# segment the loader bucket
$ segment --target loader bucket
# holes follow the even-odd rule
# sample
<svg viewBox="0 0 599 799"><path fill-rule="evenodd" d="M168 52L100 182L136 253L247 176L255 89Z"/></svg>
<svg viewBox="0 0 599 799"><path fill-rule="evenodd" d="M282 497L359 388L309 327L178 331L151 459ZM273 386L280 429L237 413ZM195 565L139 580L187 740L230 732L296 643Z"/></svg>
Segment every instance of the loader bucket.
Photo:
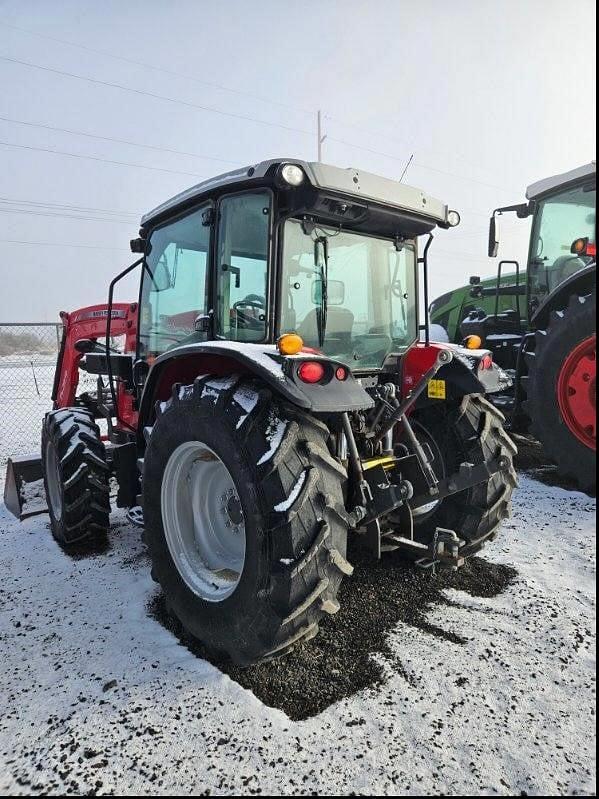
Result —
<svg viewBox="0 0 599 799"><path fill-rule="evenodd" d="M6 477L4 489L4 502L8 510L21 521L25 519L48 511L45 496L40 456L31 455L18 458L8 459Z"/></svg>

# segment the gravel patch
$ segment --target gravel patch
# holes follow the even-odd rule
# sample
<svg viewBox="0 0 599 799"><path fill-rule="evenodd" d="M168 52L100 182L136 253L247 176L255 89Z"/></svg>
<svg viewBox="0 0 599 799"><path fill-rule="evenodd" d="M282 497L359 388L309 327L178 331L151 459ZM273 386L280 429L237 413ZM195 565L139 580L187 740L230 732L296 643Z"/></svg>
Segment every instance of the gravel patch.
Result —
<svg viewBox="0 0 599 799"><path fill-rule="evenodd" d="M343 582L339 595L340 613L321 621L319 635L284 657L248 668L240 668L228 662L214 662L216 666L242 686L248 689L266 705L280 709L293 720L302 720L314 716L341 699L381 684L385 673L382 660L406 680L411 679L398 656L389 645L389 634L399 623L419 629L457 645L467 644L468 629L461 635L429 621L428 612L433 605L449 605L454 603L443 591L448 588L466 592L472 596L492 598L507 588L518 574L512 567L475 558L457 572L446 570L437 575L416 569L393 552L377 562L365 552L350 551L350 558L355 568L352 578ZM210 659L203 647L187 635L167 611L163 594L158 591L148 606L149 613L174 634L185 647L197 656Z"/></svg>

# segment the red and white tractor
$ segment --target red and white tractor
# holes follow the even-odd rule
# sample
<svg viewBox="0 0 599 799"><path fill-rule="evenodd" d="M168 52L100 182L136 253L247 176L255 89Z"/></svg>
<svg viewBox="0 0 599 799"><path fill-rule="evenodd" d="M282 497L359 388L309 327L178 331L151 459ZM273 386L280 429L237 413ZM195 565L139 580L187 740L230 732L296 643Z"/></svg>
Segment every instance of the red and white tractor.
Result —
<svg viewBox="0 0 599 799"><path fill-rule="evenodd" d="M347 536L361 536L378 558L384 550L401 549L421 565L441 563L456 567L493 537L508 514L516 478L512 461L516 449L503 428L503 417L484 395L505 389L505 376L487 351L431 343L419 317L421 286L426 304L427 256L435 228L449 228L460 222L458 213L419 190L355 169L278 158L198 184L145 215L131 249L141 257L111 282L108 304L63 314L64 337L56 371L52 410L43 422L41 457L13 459L9 464L4 501L17 516L27 516L27 484L43 476L52 532L62 547L108 535L111 484L118 484L116 503L143 527L154 576L165 593L168 607L189 633L243 665L281 654L316 634L322 616L337 612L339 582L353 571L347 556ZM139 300L130 304L113 303L115 284L136 267L141 273ZM80 369L97 377L97 390L77 393ZM119 336L124 343L118 352L111 345Z"/></svg>

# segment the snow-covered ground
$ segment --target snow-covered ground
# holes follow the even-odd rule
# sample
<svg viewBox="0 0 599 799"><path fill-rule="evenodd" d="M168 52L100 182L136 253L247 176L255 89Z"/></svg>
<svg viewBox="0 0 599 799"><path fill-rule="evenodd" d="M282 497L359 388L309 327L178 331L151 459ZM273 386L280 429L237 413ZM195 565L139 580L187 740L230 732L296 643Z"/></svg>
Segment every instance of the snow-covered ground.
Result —
<svg viewBox="0 0 599 799"><path fill-rule="evenodd" d="M313 794L592 794L595 790L595 502L586 496L546 486L523 476L513 518L485 553L487 560L513 565L519 574L506 590L489 599L450 589L449 603L432 605L426 621L467 641L463 643L401 623L389 634L384 683L343 699L301 723L266 705L212 665L194 656L148 612L156 593L138 531L115 513L111 547L107 552L71 559L52 541L44 516L19 525L0 508L0 634L2 658L0 686L0 793L28 794Z"/></svg>

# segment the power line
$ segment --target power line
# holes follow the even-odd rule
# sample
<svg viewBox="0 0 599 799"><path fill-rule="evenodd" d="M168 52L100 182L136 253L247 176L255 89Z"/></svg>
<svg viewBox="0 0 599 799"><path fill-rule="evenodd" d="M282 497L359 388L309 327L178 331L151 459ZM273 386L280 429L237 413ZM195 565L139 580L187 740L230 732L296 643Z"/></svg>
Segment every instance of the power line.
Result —
<svg viewBox="0 0 599 799"><path fill-rule="evenodd" d="M343 126L355 129L370 136L375 135L394 143L405 149L413 147L414 141L410 139L410 142L402 141L387 134L379 130L369 128L334 117L327 114L325 118L337 123ZM475 164L452 151L445 154L458 160L471 167L477 169L490 173L490 169L479 164ZM443 155L443 153L438 154Z"/></svg>
<svg viewBox="0 0 599 799"><path fill-rule="evenodd" d="M459 179L485 186L491 188L512 193L511 189L482 181L460 174L442 170L414 161L413 166L447 175ZM329 141L334 141L345 146L357 149L405 164L405 158L401 158L378 150L334 137L329 136Z"/></svg>
<svg viewBox="0 0 599 799"><path fill-rule="evenodd" d="M65 151L61 151L38 147L23 145L0 141L0 145L15 148L48 153L89 160L97 161L114 165L120 165L173 174L199 178L205 178L205 175L174 170L121 161L112 160L89 155L78 154Z"/></svg>
<svg viewBox="0 0 599 799"><path fill-rule="evenodd" d="M51 208L55 208L65 210L81 211L88 212L97 212L118 215L137 217L141 216L142 212L132 212L119 210L98 208L92 207L71 205L49 202L43 202L4 197L0 197L0 202L5 203L9 203L17 205L30 205L38 207Z"/></svg>
<svg viewBox="0 0 599 799"><path fill-rule="evenodd" d="M142 62L123 56L44 34L39 33L6 23L0 23L3 26L33 36L76 48L81 50L117 60L180 78L188 80L194 83L234 94L239 96L243 96L293 111L311 115L313 112L275 100L221 84L203 80L191 75L162 67L146 62Z"/></svg>
<svg viewBox="0 0 599 799"><path fill-rule="evenodd" d="M147 62L143 62L105 51L29 30L6 23L0 23L4 27L16 30L22 33L62 44L134 65L160 72L179 78L183 78L198 84L228 92L240 96L244 96L294 111L299 111L310 116L314 112L258 95L229 87L225 85L199 79L195 76L158 66ZM324 113L323 117L342 125L370 135L374 134L404 147L405 143L381 131L355 124ZM451 156L478 169L489 172L488 168L474 164L453 152ZM137 146L151 146L122 141ZM213 158L209 160L225 160ZM423 168L428 168L423 165L419 164Z"/></svg>
<svg viewBox="0 0 599 799"><path fill-rule="evenodd" d="M81 131L77 131L40 123L36 123L0 116L0 121L31 127L39 128L64 133L71 135L86 137L106 141L154 150L173 154L186 156L236 165L240 162L221 158L183 151L137 142L104 136Z"/></svg>
<svg viewBox="0 0 599 799"><path fill-rule="evenodd" d="M55 74L62 76L84 81L94 84L117 89L139 95L170 102L194 109L208 112L235 119L254 122L254 123L312 136L312 132L294 127L268 121L246 115L239 114L197 104L176 98L126 86L116 83L88 77L49 67L4 56L0 56L0 60Z"/></svg>
<svg viewBox="0 0 599 799"><path fill-rule="evenodd" d="M26 209L0 208L0 213L14 214L18 214L30 216L55 217L81 221L90 221L103 222L113 224L125 224L129 226L136 225L132 220L125 220L114 218L89 217L78 215L71 215L64 213L52 212L48 212Z"/></svg>
<svg viewBox="0 0 599 799"><path fill-rule="evenodd" d="M471 178L467 176L443 170L420 163L416 162L414 165L422 169L434 172L474 183L491 188L506 192L512 193L513 190L509 188Z"/></svg>
<svg viewBox="0 0 599 799"><path fill-rule="evenodd" d="M107 250L123 252L128 252L127 248L110 247L94 245L77 244L73 243L47 242L41 242L26 240L16 240L0 239L0 243L14 244L19 245L44 246L67 247L83 248L87 249L102 250Z"/></svg>

